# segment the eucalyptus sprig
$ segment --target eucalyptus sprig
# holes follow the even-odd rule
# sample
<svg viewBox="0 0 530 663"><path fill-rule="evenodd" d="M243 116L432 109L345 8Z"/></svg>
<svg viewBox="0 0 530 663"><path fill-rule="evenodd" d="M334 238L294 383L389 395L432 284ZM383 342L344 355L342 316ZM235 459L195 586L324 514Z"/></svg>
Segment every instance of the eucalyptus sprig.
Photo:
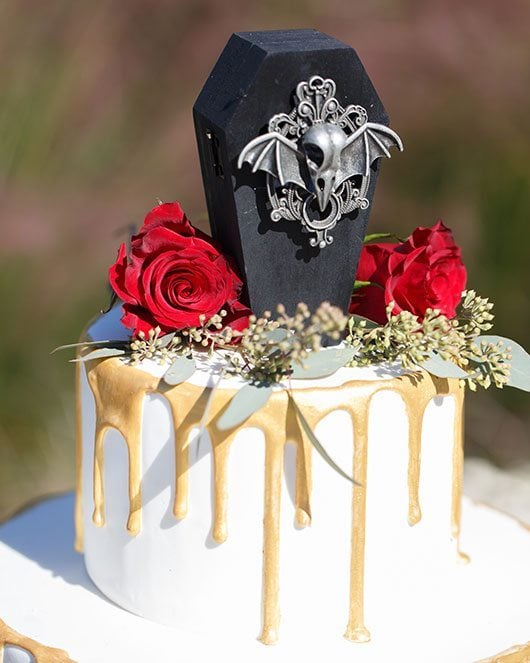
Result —
<svg viewBox="0 0 530 663"><path fill-rule="evenodd" d="M478 343L473 343L466 349L465 354L467 362L467 368L473 371L473 378L467 378L468 385L472 391L476 391L478 385L486 389L492 385L498 388L502 388L509 383L511 371L511 363L512 359L511 348L506 346L502 341L495 343L482 340Z"/></svg>
<svg viewBox="0 0 530 663"><path fill-rule="evenodd" d="M229 349L234 348L231 344L241 333L223 325L223 319L228 315L224 309L209 318L202 313L199 317L200 325L164 334L159 326L152 328L146 333L141 331L129 340L113 340L85 341L63 345L54 349L51 353L67 349L77 349L78 357L72 361L86 361L117 356L128 359L130 364L134 366L147 359L152 360L160 364L171 363L176 359L182 357L191 358L194 348L208 349L212 352L219 347Z"/></svg>
<svg viewBox="0 0 530 663"><path fill-rule="evenodd" d="M408 311L402 311L397 314L393 314L394 303L390 303L386 309L387 323L381 326L353 315L348 322L348 334L345 340L357 351L348 365L353 366L366 366L386 362L394 362L399 361L404 368L412 369L426 361L436 350L445 360L457 356L461 347L461 338L456 332L456 325L435 309L427 309L423 321Z"/></svg>
<svg viewBox="0 0 530 663"><path fill-rule="evenodd" d="M138 334L130 343L131 357L131 365L136 365L147 359L152 359L159 363L163 363L172 359L177 355L180 349L180 340L175 333L167 334L161 336L161 330L158 326L153 329L150 329L147 335L141 331Z"/></svg>
<svg viewBox="0 0 530 663"><path fill-rule="evenodd" d="M489 331L493 326L494 315L492 311L494 304L486 298L481 297L473 290L463 291L460 308L457 314L460 330L468 339L477 336L482 332Z"/></svg>
<svg viewBox="0 0 530 663"><path fill-rule="evenodd" d="M209 318L204 314L199 315L200 326L187 328L179 332L179 339L181 344L186 345L191 349L196 345L206 348L213 352L216 347L229 348L234 339L242 334L228 326L224 326L223 320L227 315L227 311L223 309L219 313L214 315Z"/></svg>
<svg viewBox="0 0 530 663"><path fill-rule="evenodd" d="M427 309L422 320L407 310L393 314L394 302L386 308L387 321L383 326L359 316L347 316L339 309L325 301L312 315L307 305L300 303L292 316L280 304L274 318L270 311L260 317L250 316L248 328L239 333L224 325L225 311L211 317L200 315L198 326L163 335L159 327L140 333L130 341L89 341L63 346L57 349L77 349L79 355L74 362L121 356L134 366L147 359L168 365L162 378L170 388L188 380L196 370L195 351L200 348L211 353L218 348L229 350L226 355L228 365L221 373L217 387L225 375L238 375L246 381L229 402L217 423L219 430L229 430L239 425L267 403L274 390L285 388L300 425L311 443L329 465L347 479L354 480L334 462L316 437L295 400L290 380L322 378L346 366L366 366L397 361L406 369L414 371L421 367L437 377L463 379L473 392L480 386L487 389L492 385L501 388L507 384L530 392L530 357L522 347L510 340L480 334L491 329L494 317L492 303L471 290L464 292L455 319L449 319L437 309ZM347 331L346 343L319 353L326 338L338 342ZM212 390L201 421L204 428L213 395Z"/></svg>
<svg viewBox="0 0 530 663"><path fill-rule="evenodd" d="M526 382L518 377L515 384L514 374L526 375L528 368L528 356L520 346L503 338L481 336L481 332L488 331L493 327L493 305L488 299L480 297L474 290L464 291L456 317L450 320L436 309L427 309L423 320L405 310L393 315L394 303L390 303L386 309L387 323L381 326L353 315L349 320L346 341L356 351L349 366L365 366L387 362L398 362L406 369L424 368L438 377L459 377L465 381L473 392L480 386L486 389L493 385L499 388L509 384L523 389ZM512 358L511 345L519 347L518 362L525 370L516 371L511 365Z"/></svg>
<svg viewBox="0 0 530 663"><path fill-rule="evenodd" d="M142 331L130 342L131 362L134 366L146 359L152 359L161 364L170 362L179 357L191 357L194 347L208 348L211 353L218 347L230 348L230 344L240 333L227 326L223 328L223 320L228 313L223 309L219 313L208 318L203 314L199 315L200 326L187 328L161 336L161 327L154 327L147 335Z"/></svg>
<svg viewBox="0 0 530 663"><path fill-rule="evenodd" d="M227 374L238 375L252 385L269 387L291 378L310 379L324 377L345 366L358 367L397 362L405 369L414 371L421 367L437 377L460 378L474 391L480 386L486 389L493 385L499 388L507 385L530 391L530 357L523 348L511 340L482 334L493 328L493 304L472 290L464 292L455 318L449 319L437 309L427 309L422 320L407 310L393 314L394 304L390 303L386 310L387 321L383 326L359 316L347 317L340 309L325 302L313 313L301 302L290 316L282 305L277 307L276 316L267 311L260 317L250 316L248 328L239 333L223 323L227 314L224 310L213 316L200 315L198 326L163 334L158 326L146 333L141 332L130 341L88 341L62 346L56 349L78 349L77 362L121 356L134 366L147 359L170 366L163 379L172 386L188 378L195 369L194 351L227 349ZM338 342L346 331L346 347L327 348L326 353L320 352L326 338Z"/></svg>
<svg viewBox="0 0 530 663"><path fill-rule="evenodd" d="M332 306L329 302L325 302L312 314L305 304L299 303L293 315L289 315L281 304L277 308L277 315L274 320L270 311L265 312L262 317L251 316L249 327L242 332L238 352L230 355L231 372L255 383L278 383L290 376L296 366L304 366L310 355L321 349L323 339L339 340L345 330L348 319L338 307Z"/></svg>

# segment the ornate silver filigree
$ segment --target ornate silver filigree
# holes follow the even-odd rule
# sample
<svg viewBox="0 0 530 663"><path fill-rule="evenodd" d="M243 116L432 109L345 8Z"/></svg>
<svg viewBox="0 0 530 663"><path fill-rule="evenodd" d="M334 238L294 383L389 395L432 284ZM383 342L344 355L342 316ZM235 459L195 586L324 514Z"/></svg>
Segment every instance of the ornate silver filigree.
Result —
<svg viewBox="0 0 530 663"><path fill-rule="evenodd" d="M295 106L291 112L274 115L269 121L267 133L251 140L241 152L238 163L240 169L246 161L250 164L254 173L260 170L267 172L267 192L272 209L270 218L275 222L283 219L299 221L311 235L310 244L322 248L334 242L330 232L342 217L357 208L365 209L370 205L366 195L370 185L370 165L380 157L390 157L390 148L394 146L403 149L402 141L394 131L381 124L369 122L367 112L361 105L341 106L335 96L337 84L331 79L315 76L298 84L295 95Z"/></svg>

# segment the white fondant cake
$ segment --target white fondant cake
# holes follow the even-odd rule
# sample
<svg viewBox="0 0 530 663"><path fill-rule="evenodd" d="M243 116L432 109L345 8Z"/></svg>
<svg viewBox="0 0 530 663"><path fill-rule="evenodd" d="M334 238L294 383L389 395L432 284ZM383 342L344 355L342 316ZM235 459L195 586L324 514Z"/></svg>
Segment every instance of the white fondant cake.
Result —
<svg viewBox="0 0 530 663"><path fill-rule="evenodd" d="M343 369L326 379L293 381L292 390L301 410L315 421L317 437L336 462L362 484L352 488L315 453L292 440L278 399L259 426L251 419L232 433L226 450L213 422L198 431L199 418L191 416L185 399L209 392L218 379L216 363L201 366L185 385L174 388L183 397L171 398L171 390L154 389L162 369L151 361L134 368L115 358L80 368L81 460L78 477L82 488L77 510L87 569L97 586L117 604L141 616L197 634L219 634L275 642L281 615L281 631L303 638L316 631L322 640L346 637L358 641L391 637L397 627L404 628L426 609L422 601L413 601L431 587L433 597L445 594L443 577L458 564L457 542L461 480L460 393L457 381L444 381L434 389L451 395L434 397L425 387L426 376L411 377L395 369ZM92 325L88 333L93 339L114 338L119 331L115 310ZM312 471L302 472L295 456L312 455ZM368 409L366 445L361 439L362 402ZM215 394L233 390L235 378L222 378ZM186 451L178 418L192 424L184 428L189 466L180 464ZM135 421L137 400L141 399L140 421ZM309 474L307 496L300 483ZM148 381L138 390L138 376ZM187 495L178 494L184 480ZM407 615L400 613L406 596ZM138 471L137 483L129 481Z"/></svg>

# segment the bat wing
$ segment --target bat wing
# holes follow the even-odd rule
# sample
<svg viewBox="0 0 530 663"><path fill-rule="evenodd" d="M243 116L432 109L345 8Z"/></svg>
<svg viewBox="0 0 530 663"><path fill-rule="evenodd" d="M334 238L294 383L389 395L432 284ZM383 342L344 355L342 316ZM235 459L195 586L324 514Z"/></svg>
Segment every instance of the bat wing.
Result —
<svg viewBox="0 0 530 663"><path fill-rule="evenodd" d="M238 160L238 168L242 167L244 162L248 162L252 168L252 173L262 169L277 178L282 185L291 182L300 186L307 190L307 186L303 179L301 169L304 156L298 149L295 143L278 132L270 132L264 135L259 136L248 143L241 153Z"/></svg>
<svg viewBox="0 0 530 663"><path fill-rule="evenodd" d="M341 153L340 166L336 176L336 186L355 175L368 176L371 164L380 157L391 157L390 148L395 146L402 152L403 144L397 133L384 125L376 123L367 122L348 138L346 145Z"/></svg>

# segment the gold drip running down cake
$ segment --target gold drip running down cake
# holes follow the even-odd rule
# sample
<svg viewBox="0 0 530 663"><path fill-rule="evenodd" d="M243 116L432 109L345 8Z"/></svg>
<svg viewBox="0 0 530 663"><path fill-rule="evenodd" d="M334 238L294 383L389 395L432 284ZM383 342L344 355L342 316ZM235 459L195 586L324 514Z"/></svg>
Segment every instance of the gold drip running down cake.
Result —
<svg viewBox="0 0 530 663"><path fill-rule="evenodd" d="M111 306L88 326L77 348L77 437L76 546L94 583L115 605L205 643L212 639L236 661L300 652L301 642L338 661L362 654L366 662L407 655L411 638L423 661L436 661L431 635L433 618L443 631L458 603L474 611L484 576L462 574L469 557L459 547L463 460L463 407L465 389L511 386L530 391L530 358L520 345L491 334L493 304L466 287L467 273L452 233L440 220L431 227L419 226L403 241L390 234L366 234L379 163L403 147L356 53L349 47L314 30L233 35L195 104L194 116L213 238L193 226L178 203L161 203L148 213L140 230L120 246L108 276L113 295ZM246 647L257 639L278 649ZM350 654L348 641L367 643ZM488 621L479 617L474 632Z"/></svg>

